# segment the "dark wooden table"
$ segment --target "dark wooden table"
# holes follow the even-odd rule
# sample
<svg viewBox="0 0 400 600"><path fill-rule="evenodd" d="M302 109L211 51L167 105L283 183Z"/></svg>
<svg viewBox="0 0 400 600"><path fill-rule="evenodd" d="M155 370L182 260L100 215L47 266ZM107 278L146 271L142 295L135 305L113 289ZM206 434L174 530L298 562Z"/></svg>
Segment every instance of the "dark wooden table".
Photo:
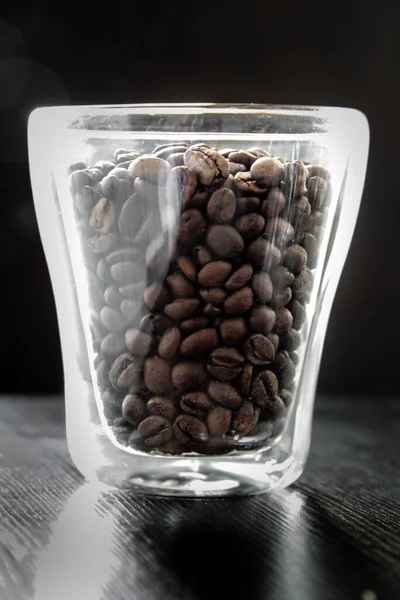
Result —
<svg viewBox="0 0 400 600"><path fill-rule="evenodd" d="M156 498L101 491L94 484L88 485L71 464L65 441L63 402L58 399L3 399L0 404L0 600L193 600L197 599L242 600L400 600L400 401L386 399L320 399L317 403L311 453L304 475L293 487L278 493L239 498L203 500Z"/></svg>

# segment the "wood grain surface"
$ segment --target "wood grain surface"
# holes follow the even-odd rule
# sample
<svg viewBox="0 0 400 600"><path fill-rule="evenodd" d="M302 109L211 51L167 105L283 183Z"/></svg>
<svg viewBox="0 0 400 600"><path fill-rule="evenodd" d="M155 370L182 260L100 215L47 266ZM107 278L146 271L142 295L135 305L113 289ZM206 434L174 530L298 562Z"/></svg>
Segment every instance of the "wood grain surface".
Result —
<svg viewBox="0 0 400 600"><path fill-rule="evenodd" d="M304 474L294 486L278 493L238 498L203 500L154 498L109 491L87 484L71 463L65 441L63 399L32 399L4 398L0 403L0 600L207 600L215 598L221 600L400 600L400 403L396 400L373 398L359 400L333 398L317 401L311 453Z"/></svg>

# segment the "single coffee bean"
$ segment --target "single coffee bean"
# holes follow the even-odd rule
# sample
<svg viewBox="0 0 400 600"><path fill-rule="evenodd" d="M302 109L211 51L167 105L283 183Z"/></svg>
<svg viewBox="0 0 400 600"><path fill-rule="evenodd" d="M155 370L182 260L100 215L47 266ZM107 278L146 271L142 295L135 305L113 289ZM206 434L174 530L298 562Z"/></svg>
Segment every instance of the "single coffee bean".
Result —
<svg viewBox="0 0 400 600"><path fill-rule="evenodd" d="M304 230L307 232L313 233L316 227L322 226L324 222L324 216L322 212L318 211L314 211L307 220L304 225Z"/></svg>
<svg viewBox="0 0 400 600"><path fill-rule="evenodd" d="M121 303L120 308L122 313L125 317L128 323L131 325L138 323L143 313L144 307L136 302L132 300L128 299L123 299Z"/></svg>
<svg viewBox="0 0 400 600"><path fill-rule="evenodd" d="M213 260L212 254L208 248L204 246L196 246L194 249L195 260L200 267L201 268Z"/></svg>
<svg viewBox="0 0 400 600"><path fill-rule="evenodd" d="M265 336L261 334L254 334L247 340L243 348L246 357L253 365L263 365L268 364L273 361L275 354L275 350L270 340Z"/></svg>
<svg viewBox="0 0 400 600"><path fill-rule="evenodd" d="M226 261L212 261L207 264L199 271L198 276L198 283L202 286L209 287L213 286L217 286L224 283L227 279L232 269L232 264Z"/></svg>
<svg viewBox="0 0 400 600"><path fill-rule="evenodd" d="M159 158L166 160L173 154L176 153L181 153L183 154L187 149L187 145L176 144L175 146L171 146L163 148L155 152L152 153Z"/></svg>
<svg viewBox="0 0 400 600"><path fill-rule="evenodd" d="M294 364L289 357L285 364L278 374L279 381L282 388L291 384L296 375L296 368Z"/></svg>
<svg viewBox="0 0 400 600"><path fill-rule="evenodd" d="M136 394L127 394L124 399L122 405L122 413L125 420L135 425L141 422L148 416L148 412L145 403L141 397Z"/></svg>
<svg viewBox="0 0 400 600"><path fill-rule="evenodd" d="M267 240L261 237L251 242L247 249L247 256L255 269L260 270L268 270L268 271L278 265L281 259L281 253L279 249Z"/></svg>
<svg viewBox="0 0 400 600"><path fill-rule="evenodd" d="M310 233L305 233L302 239L301 244L307 253L307 266L310 268L315 268L317 262L318 256L318 244L316 238Z"/></svg>
<svg viewBox="0 0 400 600"><path fill-rule="evenodd" d="M222 406L218 406L213 408L208 412L206 420L208 430L211 436L221 436L225 435L228 431L230 426L232 417L232 413L230 409L226 407Z"/></svg>
<svg viewBox="0 0 400 600"><path fill-rule="evenodd" d="M209 354L218 344L218 336L216 330L213 328L208 328L196 332L190 335L183 340L180 347L180 352L185 356L191 358L195 358Z"/></svg>
<svg viewBox="0 0 400 600"><path fill-rule="evenodd" d="M270 305L275 309L279 309L288 304L292 297L292 288L288 287L282 290L275 290L275 288L272 296L270 300Z"/></svg>
<svg viewBox="0 0 400 600"><path fill-rule="evenodd" d="M232 426L233 433L238 434L242 436L249 434L253 429L257 423L259 418L260 410L257 408L255 408L252 402L244 402L241 407L237 411L233 421Z"/></svg>
<svg viewBox="0 0 400 600"><path fill-rule="evenodd" d="M271 403L278 392L278 380L276 376L272 371L265 369L258 373L253 382L252 389L252 396L257 405L263 408L267 407Z"/></svg>
<svg viewBox="0 0 400 600"><path fill-rule="evenodd" d="M224 309L226 314L230 316L234 316L239 315L245 312L250 309L253 303L253 293L250 287L244 287L239 290L235 292L226 299L224 303Z"/></svg>
<svg viewBox="0 0 400 600"><path fill-rule="evenodd" d="M211 407L212 406L212 402L209 396L205 392L201 391L193 391L182 395L180 403L180 406L183 412L190 414L194 416L204 416Z"/></svg>
<svg viewBox="0 0 400 600"><path fill-rule="evenodd" d="M288 306L289 309L292 314L293 320L293 329L299 330L302 326L306 320L307 315L306 310L301 303L294 299Z"/></svg>
<svg viewBox="0 0 400 600"><path fill-rule="evenodd" d="M330 179L330 175L329 171L325 168L321 166L315 165L308 165L307 168L309 178L318 177L322 178L323 180L327 181Z"/></svg>
<svg viewBox="0 0 400 600"><path fill-rule="evenodd" d="M325 228L322 226L315 226L312 231L312 233L318 242L323 238L325 232Z"/></svg>
<svg viewBox="0 0 400 600"><path fill-rule="evenodd" d="M299 359L300 361L298 354L296 352L293 352L289 353L290 358L295 366L297 366L299 363Z"/></svg>
<svg viewBox="0 0 400 600"><path fill-rule="evenodd" d="M168 421L168 422L173 423L176 417L177 413L174 403L172 399L168 397L154 396L148 401L147 405L147 409L148 413L152 416L158 416L162 417Z"/></svg>
<svg viewBox="0 0 400 600"><path fill-rule="evenodd" d="M109 333L103 340L101 344L100 351L102 356L106 359L115 360L115 358L121 354L126 350L124 338L119 335L115 333Z"/></svg>
<svg viewBox="0 0 400 600"><path fill-rule="evenodd" d="M168 292L165 286L161 284L156 282L147 287L144 292L144 301L149 310L154 311L158 311L163 309L168 302L169 298Z"/></svg>
<svg viewBox="0 0 400 600"><path fill-rule="evenodd" d="M263 157L256 160L251 167L250 173L260 187L272 187L279 186L284 169L282 164L275 158Z"/></svg>
<svg viewBox="0 0 400 600"><path fill-rule="evenodd" d="M273 363L270 368L278 375L286 365L288 361L290 358L289 352L287 352L287 351L282 349L277 352Z"/></svg>
<svg viewBox="0 0 400 600"><path fill-rule="evenodd" d="M191 245L198 242L203 236L206 229L206 222L201 212L196 209L188 209L183 212L180 219L177 239L178 243L185 245Z"/></svg>
<svg viewBox="0 0 400 600"><path fill-rule="evenodd" d="M189 169L185 166L177 166L172 169L168 177L166 184L166 192L167 204L173 207L178 200L180 207L189 208L190 199L192 198L197 186L197 182L196 175L193 170Z"/></svg>
<svg viewBox="0 0 400 600"><path fill-rule="evenodd" d="M212 225L208 230L206 238L207 244L211 250L219 259L234 259L240 255L244 248L244 243L242 238L236 229L229 225Z"/></svg>
<svg viewBox="0 0 400 600"><path fill-rule="evenodd" d="M135 329L128 329L125 333L125 341L127 349L133 354L140 356L144 356L148 354L151 348L152 344L152 337L146 333L142 331Z"/></svg>
<svg viewBox="0 0 400 600"><path fill-rule="evenodd" d="M280 335L280 347L291 352L295 350L300 346L301 340L300 334L296 330L292 328L285 332Z"/></svg>
<svg viewBox="0 0 400 600"><path fill-rule="evenodd" d="M259 236L263 232L265 225L265 221L263 217L259 214L255 213L250 213L244 215L240 217L235 222L235 226L238 231L244 240L247 242Z"/></svg>
<svg viewBox="0 0 400 600"><path fill-rule="evenodd" d="M88 247L96 254L106 254L112 250L118 243L118 237L116 233L105 234L107 235L96 236L88 240Z"/></svg>
<svg viewBox="0 0 400 600"><path fill-rule="evenodd" d="M173 359L176 355L178 351L179 347L181 343L181 335L178 327L174 326L166 330L162 336L159 342L158 351L160 357L168 360Z"/></svg>
<svg viewBox="0 0 400 600"><path fill-rule="evenodd" d="M240 317L235 317L237 318L232 318L223 320L220 325L220 331L221 339L224 344L230 345L234 345L238 344L246 338L248 333L248 329L246 323L244 319Z"/></svg>
<svg viewBox="0 0 400 600"><path fill-rule="evenodd" d="M178 416L173 425L173 431L176 438L180 443L186 445L192 442L205 442L208 437L208 432L207 428L203 422L194 416L183 414Z"/></svg>
<svg viewBox="0 0 400 600"><path fill-rule="evenodd" d="M82 162L78 162L71 164L68 170L69 175L75 171L81 171L86 169L87 167L86 163ZM113 167L115 166L114 164Z"/></svg>
<svg viewBox="0 0 400 600"><path fill-rule="evenodd" d="M241 393L244 398L248 396L250 392L252 379L253 375L253 366L247 363L243 368L238 381L238 386Z"/></svg>
<svg viewBox="0 0 400 600"><path fill-rule="evenodd" d="M215 306L221 305L226 298L228 294L223 288L219 287L213 287L211 288L203 288L199 290L199 294L201 298L205 304L211 304Z"/></svg>
<svg viewBox="0 0 400 600"><path fill-rule="evenodd" d="M274 348L275 352L277 352L279 345L279 338L278 334L273 332L269 332L266 337L269 339L272 344Z"/></svg>
<svg viewBox="0 0 400 600"><path fill-rule="evenodd" d="M135 357L131 354L126 352L117 357L113 363L109 371L109 380L113 388L117 391L126 393L139 382L141 369Z"/></svg>
<svg viewBox="0 0 400 600"><path fill-rule="evenodd" d="M184 360L175 365L172 370L172 380L175 387L181 392L185 392L193 390L197 390L205 385L209 377L204 363L200 361L194 361Z"/></svg>
<svg viewBox="0 0 400 600"><path fill-rule="evenodd" d="M291 313L286 307L282 307L276 311L276 331L281 332L289 330L292 326L293 322L293 318Z"/></svg>
<svg viewBox="0 0 400 600"><path fill-rule="evenodd" d="M163 159L152 156L140 156L134 160L129 167L129 173L135 177L139 177L156 184L161 185L165 184L169 173L171 170L169 163Z"/></svg>
<svg viewBox="0 0 400 600"><path fill-rule="evenodd" d="M290 271L296 275L306 267L307 261L307 253L304 248L296 244L288 247L283 253L282 260L283 265L287 267Z"/></svg>
<svg viewBox="0 0 400 600"><path fill-rule="evenodd" d="M104 195L109 198L114 198L118 192L121 185L124 185L124 181L131 185L132 192L133 194L133 181L134 179L130 173L124 168L116 167L109 172L107 176L102 179L101 184L101 189Z"/></svg>
<svg viewBox="0 0 400 600"><path fill-rule="evenodd" d="M118 309L123 299L122 295L121 294L118 289L112 286L110 286L105 290L104 297L105 301L111 308L115 308Z"/></svg>
<svg viewBox="0 0 400 600"><path fill-rule="evenodd" d="M136 263L129 261L113 264L110 268L111 275L117 284L124 285L131 283L137 279L138 273L138 268ZM144 270L140 268L140 275L144 275Z"/></svg>
<svg viewBox="0 0 400 600"><path fill-rule="evenodd" d="M161 201L165 201L165 196L166 192L164 187L152 183L142 178L136 178L134 182L134 187L135 191L139 194L148 202L155 204Z"/></svg>
<svg viewBox="0 0 400 600"><path fill-rule="evenodd" d="M171 167L183 166L184 164L184 152L173 152L168 156L167 160Z"/></svg>
<svg viewBox="0 0 400 600"><path fill-rule="evenodd" d="M134 192L126 201L122 207L118 221L118 227L121 234L134 238L138 232L140 227L146 219L147 209L145 200L138 194Z"/></svg>
<svg viewBox="0 0 400 600"><path fill-rule="evenodd" d="M294 227L296 233L299 231L304 229L304 225L306 221L309 217L311 213L311 206L309 200L305 196L301 196L292 202L289 212L289 218L291 222Z"/></svg>
<svg viewBox="0 0 400 600"><path fill-rule="evenodd" d="M286 199L284 194L278 187L274 187L269 191L266 199L262 202L260 211L264 218L268 219L276 217L282 212L284 208L286 203Z"/></svg>
<svg viewBox="0 0 400 600"><path fill-rule="evenodd" d="M262 335L266 335L272 330L275 325L276 320L276 316L274 311L271 307L267 306L260 306L253 309L249 319L249 324L252 331L256 333L261 333Z"/></svg>
<svg viewBox="0 0 400 600"><path fill-rule="evenodd" d="M206 328L210 326L210 320L204 316L197 316L190 319L185 320L180 323L180 329L183 335L188 335L195 332Z"/></svg>
<svg viewBox="0 0 400 600"><path fill-rule="evenodd" d="M100 280L108 285L115 285L115 282L111 274L109 265L106 263L105 259L101 259L98 263L96 268L97 276L98 276Z"/></svg>
<svg viewBox="0 0 400 600"><path fill-rule="evenodd" d="M115 419L116 417L121 415L121 408L123 397L118 393L111 389L107 389L102 393L101 397L105 416L107 420Z"/></svg>
<svg viewBox="0 0 400 600"><path fill-rule="evenodd" d="M173 141L175 142L171 142L164 144L159 145L154 148L152 152L153 155L158 155L159 152L164 149L170 148L174 148L177 146L184 147L186 152L186 150L189 146L187 142L183 141Z"/></svg>
<svg viewBox="0 0 400 600"><path fill-rule="evenodd" d="M242 164L238 163L234 163L229 161L228 163L230 174L233 176L240 172L245 172L247 171L246 167Z"/></svg>
<svg viewBox="0 0 400 600"><path fill-rule="evenodd" d="M129 151L122 149L118 149L121 151L116 151L115 157L116 161L119 167L121 163L128 161L126 160L128 160L132 161L140 156L140 152L133 151Z"/></svg>
<svg viewBox="0 0 400 600"><path fill-rule="evenodd" d="M284 389L280 391L280 397L285 405L286 408L288 408L292 405L293 401L293 394L292 394L287 390Z"/></svg>
<svg viewBox="0 0 400 600"><path fill-rule="evenodd" d="M276 246L280 247L288 243L293 239L294 235L294 230L291 224L287 220L278 217L267 220L263 236Z"/></svg>
<svg viewBox="0 0 400 600"><path fill-rule="evenodd" d="M214 400L221 404L230 408L235 409L239 407L242 402L242 398L237 390L233 386L232 384L225 382L221 382L213 380L208 383L207 389L208 395Z"/></svg>
<svg viewBox="0 0 400 600"><path fill-rule="evenodd" d="M236 199L234 194L230 189L222 188L213 193L207 205L207 214L211 221L221 224L228 223L232 220L236 210Z"/></svg>
<svg viewBox="0 0 400 600"><path fill-rule="evenodd" d="M257 157L257 158L265 156L266 157L270 157L272 156L269 152L262 148L258 147L250 147L252 148L248 148L247 151Z"/></svg>
<svg viewBox="0 0 400 600"><path fill-rule="evenodd" d="M288 268L282 265L278 265L272 270L270 274L274 289L274 290L278 291L282 291L288 287L291 286L295 278L294 274L289 271Z"/></svg>
<svg viewBox="0 0 400 600"><path fill-rule="evenodd" d="M143 256L139 249L132 247L125 247L116 249L109 253L106 257L106 262L110 267L119 263L129 262L130 264L135 263L143 263Z"/></svg>
<svg viewBox="0 0 400 600"><path fill-rule="evenodd" d="M294 199L300 196L304 196L306 193L306 180L308 172L306 168L302 162L298 160L286 163L282 178L281 187L288 199Z"/></svg>
<svg viewBox="0 0 400 600"><path fill-rule="evenodd" d="M141 304L143 300L143 297L146 286L146 283L143 281L138 281L140 282L130 284L123 286L119 287L119 291L123 297L131 300L139 304Z"/></svg>
<svg viewBox="0 0 400 600"><path fill-rule="evenodd" d="M101 388L110 386L109 385L109 364L108 360L102 360L99 364L96 369L97 382L98 384Z"/></svg>
<svg viewBox="0 0 400 600"><path fill-rule="evenodd" d="M112 308L108 306L104 306L100 312L100 317L101 321L106 328L110 331L116 333L122 332L125 328L127 324L125 317L117 310Z"/></svg>
<svg viewBox="0 0 400 600"><path fill-rule="evenodd" d="M230 148L228 147L226 148L218 149L218 151L223 157L228 158L230 153L235 152L238 150L234 148Z"/></svg>
<svg viewBox="0 0 400 600"><path fill-rule="evenodd" d="M139 435L144 439L144 443L150 448L154 448L167 442L172 438L172 430L168 421L160 416L149 416L139 424L138 431Z"/></svg>
<svg viewBox="0 0 400 600"><path fill-rule="evenodd" d="M229 277L225 283L225 288L231 292L236 291L244 286L251 278L253 274L253 267L249 264L245 264L240 267Z"/></svg>
<svg viewBox="0 0 400 600"><path fill-rule="evenodd" d="M235 216L238 217L248 213L257 212L260 206L260 200L257 196L252 197L248 196L246 197L240 197L236 198L236 209Z"/></svg>
<svg viewBox="0 0 400 600"><path fill-rule="evenodd" d="M265 186L260 186L250 172L238 172L234 177L234 187L238 195L243 196L264 196L268 188Z"/></svg>
<svg viewBox="0 0 400 600"><path fill-rule="evenodd" d="M96 230L100 234L107 234L113 232L116 227L116 218L115 207L112 201L104 197L98 200L92 211L89 223L92 228Z"/></svg>
<svg viewBox="0 0 400 600"><path fill-rule="evenodd" d="M194 171L200 184L207 187L219 187L229 175L228 161L215 150L201 146L193 146L185 152L184 159L185 165Z"/></svg>
<svg viewBox="0 0 400 600"><path fill-rule="evenodd" d="M276 394L267 405L262 407L263 418L272 421L277 422L273 429L273 435L279 435L282 430L282 426L284 425L284 421L278 422L285 414L286 410L285 405L281 398Z"/></svg>
<svg viewBox="0 0 400 600"><path fill-rule="evenodd" d="M229 381L239 376L244 364L244 357L234 348L224 347L220 347L211 352L208 363L207 368L211 376L220 381Z"/></svg>
<svg viewBox="0 0 400 600"><path fill-rule="evenodd" d="M166 315L177 321L183 321L188 319L194 316L198 311L200 307L200 301L196 298L180 298L169 304L167 304L164 308Z"/></svg>
<svg viewBox="0 0 400 600"><path fill-rule="evenodd" d="M177 267L189 281L194 282L197 280L197 269L193 263L188 257L184 256L179 256L176 262Z"/></svg>
<svg viewBox="0 0 400 600"><path fill-rule="evenodd" d="M173 389L171 378L172 366L169 362L159 357L150 357L145 360L144 365L144 380L147 387L154 395L165 395Z"/></svg>
<svg viewBox="0 0 400 600"><path fill-rule="evenodd" d="M193 285L184 276L180 271L176 271L167 276L167 281L166 279L171 295L171 297L175 299L178 298L186 298L191 297L195 295L195 289Z"/></svg>
<svg viewBox="0 0 400 600"><path fill-rule="evenodd" d="M273 287L270 275L265 272L260 272L253 275L252 280L252 286L255 293L261 303L266 303L271 299L273 292Z"/></svg>
<svg viewBox="0 0 400 600"><path fill-rule="evenodd" d="M110 172L110 171L114 169L116 165L114 162L107 160L100 160L95 163L94 167L100 168L105 176L106 175Z"/></svg>
<svg viewBox="0 0 400 600"><path fill-rule="evenodd" d="M306 269L306 268L299 272L294 281L292 285L293 295L294 299L302 299L311 291L313 283L313 276L310 270Z"/></svg>
<svg viewBox="0 0 400 600"><path fill-rule="evenodd" d="M243 164L245 167L250 168L257 158L255 155L249 152L245 151L236 151L229 154L229 161L233 163L236 163Z"/></svg>

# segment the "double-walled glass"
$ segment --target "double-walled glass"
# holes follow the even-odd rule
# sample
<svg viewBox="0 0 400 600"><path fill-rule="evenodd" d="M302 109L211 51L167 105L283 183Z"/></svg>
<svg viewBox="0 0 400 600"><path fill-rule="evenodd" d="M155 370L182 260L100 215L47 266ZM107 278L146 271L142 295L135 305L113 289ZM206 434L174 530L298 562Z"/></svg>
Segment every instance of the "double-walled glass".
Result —
<svg viewBox="0 0 400 600"><path fill-rule="evenodd" d="M365 117L356 110L338 108L210 105L56 107L36 110L29 119L29 150L32 184L39 225L56 299L64 363L68 445L75 464L86 477L119 487L127 486L152 493L199 496L244 493L286 486L299 477L307 457L317 376L329 312L356 221L366 169L369 130Z"/></svg>

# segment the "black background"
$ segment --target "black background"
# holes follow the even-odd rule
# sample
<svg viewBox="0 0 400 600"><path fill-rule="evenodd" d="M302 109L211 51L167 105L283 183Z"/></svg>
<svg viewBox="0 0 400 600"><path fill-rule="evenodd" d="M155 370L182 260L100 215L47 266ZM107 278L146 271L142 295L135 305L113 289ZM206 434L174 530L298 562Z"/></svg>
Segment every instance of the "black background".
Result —
<svg viewBox="0 0 400 600"><path fill-rule="evenodd" d="M365 113L370 123L371 143L366 184L357 227L332 311L319 380L319 391L341 393L395 393L400 382L399 351L400 328L398 315L400 298L399 237L400 200L398 190L398 107L400 103L399 37L400 5L395 1L378 4L358 0L344 3L297 2L209 3L136 3L132 1L95 3L10 4L0 12L0 177L1 361L0 392L31 393L50 393L62 391L62 368L55 310L48 274L38 235L31 196L26 144L26 126L29 112L37 106L61 104L209 101L353 106Z"/></svg>

